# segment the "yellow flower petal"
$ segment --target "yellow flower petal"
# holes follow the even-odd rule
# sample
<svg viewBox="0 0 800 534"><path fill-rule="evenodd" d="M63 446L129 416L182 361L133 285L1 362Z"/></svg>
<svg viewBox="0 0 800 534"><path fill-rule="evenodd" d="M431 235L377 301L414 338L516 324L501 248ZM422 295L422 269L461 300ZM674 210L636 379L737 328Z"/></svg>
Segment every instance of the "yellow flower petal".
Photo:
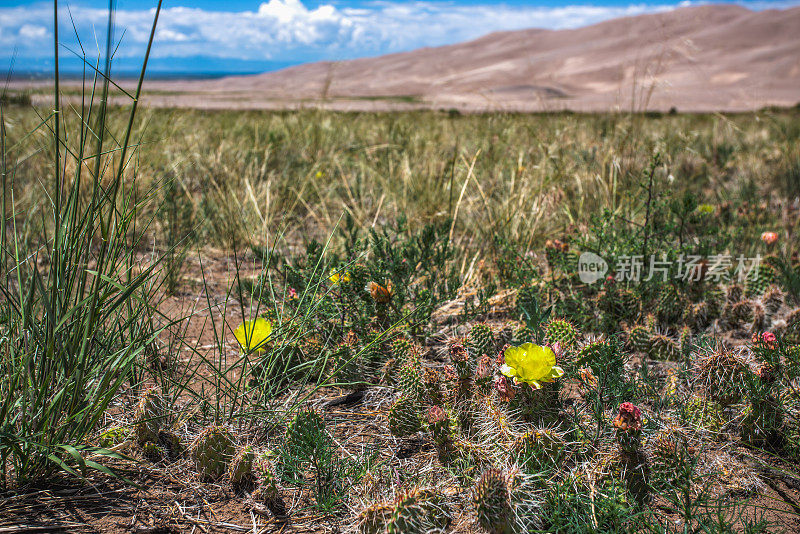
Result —
<svg viewBox="0 0 800 534"><path fill-rule="evenodd" d="M248 352L255 350L263 350L265 342L268 340L272 332L272 323L266 319L260 318L253 320L247 320L234 331L234 335L241 347L243 351Z"/></svg>
<svg viewBox="0 0 800 534"><path fill-rule="evenodd" d="M520 374L526 381L537 380L546 376L555 363L555 357L551 349L528 343L521 346L525 353L522 359L522 364L518 370Z"/></svg>
<svg viewBox="0 0 800 534"><path fill-rule="evenodd" d="M505 364L503 365L502 365L500 370L503 375L513 378L516 374L516 372L513 368L506 364Z"/></svg>
<svg viewBox="0 0 800 534"><path fill-rule="evenodd" d="M547 378L552 379L550 380L563 376L564 372L565 371L561 368L557 366L553 366L547 376Z"/></svg>
<svg viewBox="0 0 800 534"><path fill-rule="evenodd" d="M337 272L335 271L329 276L329 280L335 285L341 283L345 283L350 281L350 273L345 271L346 272Z"/></svg>
<svg viewBox="0 0 800 534"><path fill-rule="evenodd" d="M504 354L505 364L501 370L504 375L515 378L518 382L525 382L530 384L536 389L541 387L541 382L548 382L563 375L563 370L555 366L556 360L554 352L548 347L526 343L518 347L509 347Z"/></svg>
<svg viewBox="0 0 800 534"><path fill-rule="evenodd" d="M524 355L524 349L521 347L510 347L505 350L504 355L505 364L513 368L519 367L522 362L522 359Z"/></svg>

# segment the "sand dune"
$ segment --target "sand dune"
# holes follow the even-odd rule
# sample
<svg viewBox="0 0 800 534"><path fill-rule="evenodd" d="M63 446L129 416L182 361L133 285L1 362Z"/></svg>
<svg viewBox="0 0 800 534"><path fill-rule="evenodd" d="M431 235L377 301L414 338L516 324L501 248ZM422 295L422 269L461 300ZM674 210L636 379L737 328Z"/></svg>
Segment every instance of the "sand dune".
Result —
<svg viewBox="0 0 800 534"><path fill-rule="evenodd" d="M376 109L426 107L471 110L549 110L668 109L674 106L681 111L747 110L769 105L790 106L800 102L800 7L783 10L751 11L741 6L715 5L683 8L663 13L617 19L578 29L554 31L538 29L494 33L470 42L358 60L307 64L261 75L232 77L209 81L148 82L148 88L181 93L151 95L146 102L155 105L179 105L207 108L273 108L318 105L342 109Z"/></svg>

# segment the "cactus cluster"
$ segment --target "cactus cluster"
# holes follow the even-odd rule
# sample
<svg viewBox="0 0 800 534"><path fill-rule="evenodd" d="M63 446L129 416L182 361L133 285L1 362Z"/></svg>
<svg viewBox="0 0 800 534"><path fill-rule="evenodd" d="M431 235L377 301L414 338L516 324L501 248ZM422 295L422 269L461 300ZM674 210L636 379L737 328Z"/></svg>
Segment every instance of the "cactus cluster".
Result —
<svg viewBox="0 0 800 534"><path fill-rule="evenodd" d="M363 534L425 534L445 531L452 521L452 512L445 496L440 492L434 489L411 489L398 492L392 502L373 504L362 511L359 515L359 531Z"/></svg>

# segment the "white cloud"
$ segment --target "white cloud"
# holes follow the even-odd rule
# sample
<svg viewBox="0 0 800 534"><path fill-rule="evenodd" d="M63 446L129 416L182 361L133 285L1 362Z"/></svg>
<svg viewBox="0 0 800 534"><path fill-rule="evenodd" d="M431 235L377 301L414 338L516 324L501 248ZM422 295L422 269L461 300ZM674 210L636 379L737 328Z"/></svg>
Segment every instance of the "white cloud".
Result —
<svg viewBox="0 0 800 534"><path fill-rule="evenodd" d="M435 46L467 40L495 31L537 27L556 29L577 27L616 17L674 9L675 4L654 5L602 6L583 5L551 7L493 5L460 5L454 2L413 1L407 2L378 0L355 8L322 5L310 10L299 0L269 0L250 11L222 12L183 7L167 7L161 13L152 57L185 57L202 56L246 60L303 61L321 59L341 59L407 50L423 46ZM52 18L51 5L37 4L32 6L0 9L0 53L10 55L14 48L21 57L46 57L49 53L52 27L41 23ZM115 15L117 39L124 34L118 56L128 57L141 55L148 39L154 10L119 10ZM99 9L72 7L72 14L84 46L103 42L107 12ZM74 49L74 34L70 20L65 12L59 30L65 44Z"/></svg>
<svg viewBox="0 0 800 534"><path fill-rule="evenodd" d="M47 37L49 32L45 27L37 25L27 24L23 24L19 29L19 37L26 39L39 39Z"/></svg>

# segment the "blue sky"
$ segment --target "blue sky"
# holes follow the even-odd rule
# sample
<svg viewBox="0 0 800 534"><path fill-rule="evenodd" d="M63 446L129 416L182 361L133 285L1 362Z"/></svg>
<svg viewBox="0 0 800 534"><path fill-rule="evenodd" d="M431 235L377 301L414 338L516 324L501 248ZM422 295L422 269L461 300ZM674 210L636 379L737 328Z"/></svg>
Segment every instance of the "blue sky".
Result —
<svg viewBox="0 0 800 534"><path fill-rule="evenodd" d="M393 0L255 0L164 0L152 57L151 73L204 74L266 71L308 61L348 59L460 42L495 31L537 27L556 29L579 27L615 17L662 11L700 2L597 0L579 0L566 2L509 0L499 3L477 0L423 0L408 2ZM48 2L13 0L0 0L0 69L7 70L12 64L16 73L52 70L52 4ZM73 52L81 50L70 16L75 22L78 36L88 57L95 60L104 45L107 2L96 0L78 0L71 2L61 2L59 31L63 45L60 53L65 71L79 71L82 62ZM118 73L133 72L144 51L157 0L121 0L117 2L115 37L119 45L115 57ZM753 9L778 8L797 5L800 1L758 1L737 2Z"/></svg>

